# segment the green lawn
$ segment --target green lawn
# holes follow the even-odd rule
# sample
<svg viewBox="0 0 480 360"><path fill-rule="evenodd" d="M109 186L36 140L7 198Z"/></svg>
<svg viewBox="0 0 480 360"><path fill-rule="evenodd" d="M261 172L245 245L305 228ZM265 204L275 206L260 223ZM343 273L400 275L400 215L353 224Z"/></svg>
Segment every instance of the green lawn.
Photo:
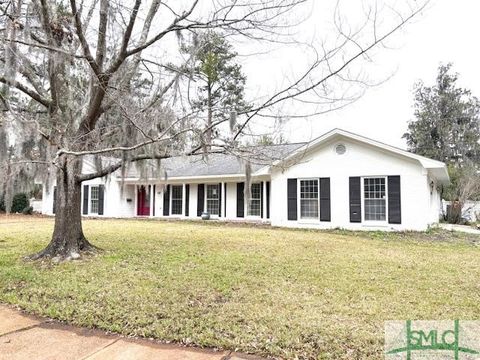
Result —
<svg viewBox="0 0 480 360"><path fill-rule="evenodd" d="M395 234L306 231L201 223L127 220L89 220L84 222L85 232L89 240L106 251L102 254L79 262L57 264L23 262L22 256L36 252L47 244L54 224L49 218L0 218L0 302L16 304L30 312L84 326L95 327L124 334L148 337L187 344L227 349L286 358L355 359L383 358L383 321L391 319L479 319L480 312L480 238L473 236L464 237L444 232Z"/></svg>

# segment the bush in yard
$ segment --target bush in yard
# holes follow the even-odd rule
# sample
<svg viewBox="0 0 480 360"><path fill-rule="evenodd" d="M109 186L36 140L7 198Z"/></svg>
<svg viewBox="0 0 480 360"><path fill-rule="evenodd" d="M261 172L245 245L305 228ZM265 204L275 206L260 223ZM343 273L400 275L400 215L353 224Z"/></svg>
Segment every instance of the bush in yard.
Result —
<svg viewBox="0 0 480 360"><path fill-rule="evenodd" d="M32 206L28 206L26 207L22 210L22 214L27 215L32 215L33 213L33 208Z"/></svg>
<svg viewBox="0 0 480 360"><path fill-rule="evenodd" d="M14 213L22 213L25 208L29 207L29 201L26 193L19 193L14 195L12 203L11 212Z"/></svg>

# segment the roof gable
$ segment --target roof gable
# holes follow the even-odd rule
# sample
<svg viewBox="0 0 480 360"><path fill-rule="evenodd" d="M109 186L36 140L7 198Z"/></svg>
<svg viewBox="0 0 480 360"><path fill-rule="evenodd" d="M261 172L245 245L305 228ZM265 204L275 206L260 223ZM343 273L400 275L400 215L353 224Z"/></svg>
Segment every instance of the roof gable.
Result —
<svg viewBox="0 0 480 360"><path fill-rule="evenodd" d="M435 177L439 182L448 183L449 179L448 172L445 163L424 157L390 145L353 133L337 128L326 133L306 144L290 154L282 160L275 163L274 166L280 166L285 162L293 159L300 154L304 155L321 147L327 144L338 137L344 138L368 145L375 148L394 154L398 156L417 161Z"/></svg>

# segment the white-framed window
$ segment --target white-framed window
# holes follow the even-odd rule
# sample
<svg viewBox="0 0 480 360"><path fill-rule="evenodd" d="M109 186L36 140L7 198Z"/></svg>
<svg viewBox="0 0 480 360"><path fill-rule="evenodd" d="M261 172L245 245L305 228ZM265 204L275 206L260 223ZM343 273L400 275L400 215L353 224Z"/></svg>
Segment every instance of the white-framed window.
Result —
<svg viewBox="0 0 480 360"><path fill-rule="evenodd" d="M90 213L97 214L98 214L99 204L99 186L90 186Z"/></svg>
<svg viewBox="0 0 480 360"><path fill-rule="evenodd" d="M363 180L363 189L364 221L386 221L387 217L387 210L386 208L387 200L386 177L364 177Z"/></svg>
<svg viewBox="0 0 480 360"><path fill-rule="evenodd" d="M182 215L183 211L183 185L172 185L171 188L171 214L174 215Z"/></svg>
<svg viewBox="0 0 480 360"><path fill-rule="evenodd" d="M251 196L248 208L248 216L261 216L261 183L254 183L252 184L251 185Z"/></svg>
<svg viewBox="0 0 480 360"><path fill-rule="evenodd" d="M319 220L319 179L300 179L299 183L300 203L300 219L312 219Z"/></svg>
<svg viewBox="0 0 480 360"><path fill-rule="evenodd" d="M218 184L207 184L206 187L206 208L207 212L211 215L219 215L220 197Z"/></svg>

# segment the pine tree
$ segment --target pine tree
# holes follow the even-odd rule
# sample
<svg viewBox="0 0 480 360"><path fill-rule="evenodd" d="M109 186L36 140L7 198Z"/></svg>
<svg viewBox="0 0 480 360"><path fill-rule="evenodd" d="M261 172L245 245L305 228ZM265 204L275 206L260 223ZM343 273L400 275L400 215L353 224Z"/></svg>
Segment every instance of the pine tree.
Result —
<svg viewBox="0 0 480 360"><path fill-rule="evenodd" d="M182 70L197 82L197 97L192 101L193 109L206 117L206 126L205 141L209 145L215 136L213 133L214 123L222 122L238 113L247 111L250 107L244 99L246 78L242 71L241 67L236 61L238 55L226 39L216 32L208 31L194 38L190 45L184 47L183 51L191 56L193 65Z"/></svg>

